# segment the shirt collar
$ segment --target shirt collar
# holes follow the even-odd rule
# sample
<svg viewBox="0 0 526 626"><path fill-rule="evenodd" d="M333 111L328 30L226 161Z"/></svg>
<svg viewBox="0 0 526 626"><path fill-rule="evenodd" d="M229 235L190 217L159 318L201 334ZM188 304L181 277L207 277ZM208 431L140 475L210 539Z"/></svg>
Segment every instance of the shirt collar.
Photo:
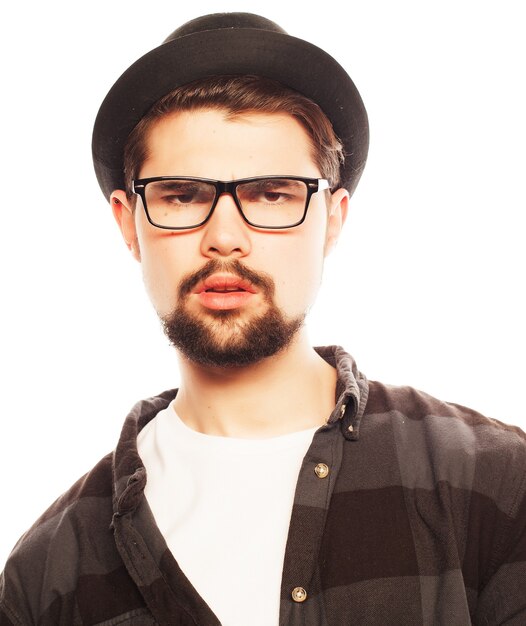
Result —
<svg viewBox="0 0 526 626"><path fill-rule="evenodd" d="M122 515L134 509L142 497L146 479L146 473L137 449L137 437L141 429L162 410L166 408L177 394L177 389L172 389L154 397L138 402L132 409L125 421L118 444L114 452L113 467L114 489L114 510L116 515ZM316 352L337 370L336 405L327 422L327 427L339 424L343 435L348 440L358 440L361 418L364 411L368 393L368 384L366 378L359 371L353 358L340 346L315 347Z"/></svg>
<svg viewBox="0 0 526 626"><path fill-rule="evenodd" d="M336 391L336 406L326 422L330 424L340 423L344 437L349 440L358 440L360 423L364 412L368 394L368 382L364 375L359 371L353 358L340 346L315 347L316 352L330 364L337 369L338 377Z"/></svg>

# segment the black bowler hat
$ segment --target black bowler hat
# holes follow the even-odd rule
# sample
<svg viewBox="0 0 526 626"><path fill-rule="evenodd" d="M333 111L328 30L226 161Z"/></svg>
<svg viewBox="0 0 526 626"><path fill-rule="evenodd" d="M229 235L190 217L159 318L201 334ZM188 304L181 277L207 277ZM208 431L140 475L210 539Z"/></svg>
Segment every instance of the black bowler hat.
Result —
<svg viewBox="0 0 526 626"><path fill-rule="evenodd" d="M289 35L275 23L263 17L248 13L217 13L196 18L180 26L158 47L143 56L124 72L109 91L100 108L95 123L92 142L94 166L101 189L108 200L112 190L124 188L123 151L128 137L135 126L155 102L175 88L202 78L215 75L252 74L274 79L306 96L319 105L332 123L334 130L344 145L345 163L341 169L341 183L352 194L359 180L366 162L369 136L367 114L362 100L352 80L341 66L327 53L310 43Z"/></svg>

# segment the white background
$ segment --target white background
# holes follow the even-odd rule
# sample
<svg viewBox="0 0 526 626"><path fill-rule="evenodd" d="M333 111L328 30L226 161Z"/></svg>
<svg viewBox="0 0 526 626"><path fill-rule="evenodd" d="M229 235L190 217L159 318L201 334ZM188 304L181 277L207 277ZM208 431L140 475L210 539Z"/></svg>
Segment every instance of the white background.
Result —
<svg viewBox="0 0 526 626"><path fill-rule="evenodd" d="M258 12L280 23L285 29L326 49L344 65L360 89L370 116L371 144L368 167L355 195L345 234L326 267L325 283L310 321L312 343L341 343L352 353L368 378L419 387L441 398L466 405L504 421L526 426L523 398L525 367L524 243L526 112L525 71L526 49L522 1L347 0L344 16L334 2L177 2L116 0L81 4L49 0L13 4L3 10L1 30L1 269L2 273L0 475L2 479L0 566L18 537L57 496L115 445L126 411L137 400L178 384L177 364L143 290L139 266L129 257L94 177L90 148L92 125L100 103L113 82L138 57L160 43L179 24L198 15L225 9Z"/></svg>

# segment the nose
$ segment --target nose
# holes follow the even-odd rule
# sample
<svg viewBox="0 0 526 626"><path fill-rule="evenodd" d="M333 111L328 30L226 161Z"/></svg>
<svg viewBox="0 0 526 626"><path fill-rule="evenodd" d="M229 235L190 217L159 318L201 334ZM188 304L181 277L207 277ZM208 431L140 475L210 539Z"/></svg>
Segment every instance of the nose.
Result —
<svg viewBox="0 0 526 626"><path fill-rule="evenodd" d="M203 234L201 242L201 251L203 255L211 258L224 257L233 257L238 258L243 257L250 253L251 247L250 228L243 219L233 198L230 193L224 193L219 198L213 213L210 218L203 227Z"/></svg>

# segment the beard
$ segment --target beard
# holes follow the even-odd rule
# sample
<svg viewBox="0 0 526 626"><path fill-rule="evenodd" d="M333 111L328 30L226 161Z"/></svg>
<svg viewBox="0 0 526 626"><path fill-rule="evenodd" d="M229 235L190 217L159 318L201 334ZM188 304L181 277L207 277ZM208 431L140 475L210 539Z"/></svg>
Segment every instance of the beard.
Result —
<svg viewBox="0 0 526 626"><path fill-rule="evenodd" d="M278 353L287 347L303 324L306 313L294 318L287 318L274 302L274 282L269 275L248 269L237 260L226 263L212 259L200 270L184 278L178 288L178 306L168 315L161 317L163 329L171 344L190 360L201 365L235 368L248 366ZM207 310L205 315L194 314L186 309L186 299L198 283L216 272L228 272L247 280L257 287L264 297L266 308L263 313L247 319L236 309L222 310Z"/></svg>

